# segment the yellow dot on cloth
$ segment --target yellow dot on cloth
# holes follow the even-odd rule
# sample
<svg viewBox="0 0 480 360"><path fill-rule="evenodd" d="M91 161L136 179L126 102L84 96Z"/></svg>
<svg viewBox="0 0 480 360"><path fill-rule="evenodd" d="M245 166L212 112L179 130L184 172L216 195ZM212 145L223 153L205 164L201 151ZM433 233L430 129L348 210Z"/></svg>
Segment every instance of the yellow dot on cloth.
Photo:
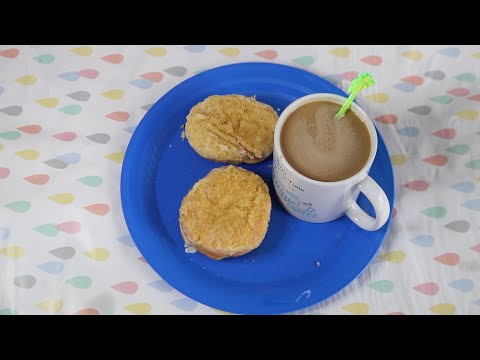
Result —
<svg viewBox="0 0 480 360"><path fill-rule="evenodd" d="M415 50L409 50L402 53L403 58L404 57L411 60L418 61L422 59L423 57L423 53L419 51Z"/></svg>
<svg viewBox="0 0 480 360"><path fill-rule="evenodd" d="M240 50L237 48L225 48L218 50L218 52L226 56L233 57L235 57L239 55L240 54Z"/></svg>
<svg viewBox="0 0 480 360"><path fill-rule="evenodd" d="M36 100L37 103L45 107L50 108L54 108L58 106L59 104L59 100L56 98L44 98Z"/></svg>
<svg viewBox="0 0 480 360"><path fill-rule="evenodd" d="M74 198L73 194L69 193L60 193L47 197L51 200L59 204L68 204L73 202L75 198Z"/></svg>
<svg viewBox="0 0 480 360"><path fill-rule="evenodd" d="M456 309L455 305L447 303L442 303L434 306L430 307L430 311L440 315L452 315L455 313Z"/></svg>
<svg viewBox="0 0 480 360"><path fill-rule="evenodd" d="M115 100L122 99L124 95L124 91L119 89L114 89L102 93L103 96L109 99Z"/></svg>
<svg viewBox="0 0 480 360"><path fill-rule="evenodd" d="M24 85L32 85L36 83L38 79L37 78L36 76L32 75L24 75L24 76L17 78L16 81L17 82Z"/></svg>
<svg viewBox="0 0 480 360"><path fill-rule="evenodd" d="M479 114L479 111L471 109L467 109L469 110L464 110L456 113L456 115L464 119L472 121L476 120Z"/></svg>
<svg viewBox="0 0 480 360"><path fill-rule="evenodd" d="M47 313L49 314L53 314L57 313L62 309L63 305L63 300L59 299L52 298L44 301L37 304L37 307L43 310Z"/></svg>
<svg viewBox="0 0 480 360"><path fill-rule="evenodd" d="M41 154L37 151L33 149L25 149L27 150L16 151L18 152L14 153L25 160L33 160L37 159L40 155Z"/></svg>
<svg viewBox="0 0 480 360"><path fill-rule="evenodd" d="M84 254L94 260L99 261L104 261L108 258L110 254L108 250L104 248L93 248L95 249L91 249L84 252Z"/></svg>
<svg viewBox="0 0 480 360"><path fill-rule="evenodd" d="M380 103L384 103L388 101L389 99L389 98L388 94L384 93L374 93L372 94L366 95L366 98L374 102Z"/></svg>
<svg viewBox="0 0 480 360"><path fill-rule="evenodd" d="M146 315L150 313L152 308L150 304L145 302L140 302L142 303L136 303L125 306L124 309L136 315Z"/></svg>
<svg viewBox="0 0 480 360"><path fill-rule="evenodd" d="M352 303L341 308L355 315L367 315L369 311L369 305L366 303L360 302L356 302L358 303Z"/></svg>
<svg viewBox="0 0 480 360"><path fill-rule="evenodd" d="M118 153L113 153L106 155L105 154L105 159L106 158L112 161L117 163L122 164L124 159L125 153L126 152L116 152Z"/></svg>
<svg viewBox="0 0 480 360"><path fill-rule="evenodd" d="M12 246L10 246L3 248L0 249L0 254L2 254L8 257L13 259L17 259L23 256L25 252L23 247L14 245Z"/></svg>
<svg viewBox="0 0 480 360"><path fill-rule="evenodd" d="M396 155L392 155L391 158L392 164L395 166L403 165L407 162L407 158L404 155L400 154L394 154Z"/></svg>
<svg viewBox="0 0 480 360"><path fill-rule="evenodd" d="M479 59L480 59L480 52L472 54L473 57Z"/></svg>
<svg viewBox="0 0 480 360"><path fill-rule="evenodd" d="M329 51L329 53L335 56L343 58L347 58L350 54L351 52L349 48L345 47L340 47L342 48L336 48Z"/></svg>
<svg viewBox="0 0 480 360"><path fill-rule="evenodd" d="M93 51L91 47L87 46L83 47L79 47L71 49L72 52L77 55L82 56L87 56L91 55Z"/></svg>
<svg viewBox="0 0 480 360"><path fill-rule="evenodd" d="M403 262L406 257L405 253L401 251L390 251L380 256L381 259L389 262L398 264Z"/></svg>
<svg viewBox="0 0 480 360"><path fill-rule="evenodd" d="M3 149L4 145L0 143L0 151Z"/></svg>
<svg viewBox="0 0 480 360"><path fill-rule="evenodd" d="M151 47L153 48L146 49L144 52L148 54L156 57L160 57L165 56L167 52L165 48L161 47Z"/></svg>

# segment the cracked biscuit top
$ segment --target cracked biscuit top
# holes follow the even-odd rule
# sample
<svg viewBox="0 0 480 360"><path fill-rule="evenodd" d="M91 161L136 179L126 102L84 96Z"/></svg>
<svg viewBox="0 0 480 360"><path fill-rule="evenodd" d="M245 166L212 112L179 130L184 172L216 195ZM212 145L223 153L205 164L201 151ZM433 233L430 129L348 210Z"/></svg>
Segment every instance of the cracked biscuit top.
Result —
<svg viewBox="0 0 480 360"><path fill-rule="evenodd" d="M218 260L226 257L239 256L247 253L258 247L262 242L267 232L271 211L271 200L268 187L261 177L250 171L231 165L214 169L205 177L197 182L183 199L179 213L180 229L185 242L200 252L214 259Z"/></svg>
<svg viewBox="0 0 480 360"><path fill-rule="evenodd" d="M209 97L192 108L187 118L185 129L186 136L190 144L199 155L210 160L232 164L260 162L270 156L273 150L274 129L279 116L271 106L257 101L253 98L240 95L215 95Z"/></svg>

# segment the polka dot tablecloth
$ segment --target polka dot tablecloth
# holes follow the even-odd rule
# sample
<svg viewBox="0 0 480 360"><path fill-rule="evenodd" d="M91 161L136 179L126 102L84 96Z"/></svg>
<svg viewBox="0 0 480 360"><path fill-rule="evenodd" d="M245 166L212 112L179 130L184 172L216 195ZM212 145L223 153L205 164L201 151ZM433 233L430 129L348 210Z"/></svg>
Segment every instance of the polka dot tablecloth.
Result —
<svg viewBox="0 0 480 360"><path fill-rule="evenodd" d="M396 197L391 228L375 260L361 276L345 289L325 302L299 312L303 314L480 314L480 46L237 46L233 45L217 46L190 45L182 46L24 46L0 45L0 314L219 314L223 313L185 297L165 282L149 267L129 236L121 209L119 184L122 162L129 139L151 104L180 82L206 69L229 63L252 61L281 63L301 68L325 77L345 90L360 71L370 71L378 83L362 93L357 100L370 115L385 140L394 166Z"/></svg>

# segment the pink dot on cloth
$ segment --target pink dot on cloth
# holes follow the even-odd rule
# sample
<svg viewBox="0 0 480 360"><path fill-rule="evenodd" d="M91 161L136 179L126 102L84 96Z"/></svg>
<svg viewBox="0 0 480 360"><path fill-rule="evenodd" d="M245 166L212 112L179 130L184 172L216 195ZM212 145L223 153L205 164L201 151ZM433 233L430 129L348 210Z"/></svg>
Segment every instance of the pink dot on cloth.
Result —
<svg viewBox="0 0 480 360"><path fill-rule="evenodd" d="M263 50L256 53L254 54L260 57L264 58L268 60L272 60L276 58L278 55L277 51L273 50Z"/></svg>
<svg viewBox="0 0 480 360"><path fill-rule="evenodd" d="M113 64L117 64L121 63L124 59L124 56L120 54L111 54L103 57L101 59L105 61Z"/></svg>
<svg viewBox="0 0 480 360"><path fill-rule="evenodd" d="M427 190L429 185L428 184L426 181L422 180L415 180L402 185L405 187L412 190L417 191L423 191Z"/></svg>
<svg viewBox="0 0 480 360"><path fill-rule="evenodd" d="M137 292L138 288L139 288L137 283L132 281L126 281L110 286L114 289L122 293L127 294L133 294Z"/></svg>
<svg viewBox="0 0 480 360"><path fill-rule="evenodd" d="M120 111L116 111L118 112L113 112L105 116L108 118L115 121L122 122L123 122L128 120L130 116L128 112Z"/></svg>
<svg viewBox="0 0 480 360"><path fill-rule="evenodd" d="M433 296L433 295L437 294L439 290L439 286L436 283L432 282L426 282L428 283L423 283L413 287L413 289L425 295Z"/></svg>
<svg viewBox="0 0 480 360"><path fill-rule="evenodd" d="M96 215L103 216L107 214L110 210L110 208L107 204L103 204L99 203L97 204L92 204L84 207L84 209Z"/></svg>
<svg viewBox="0 0 480 360"><path fill-rule="evenodd" d="M85 78L90 79L94 79L98 77L99 73L97 70L93 69L85 69L77 72L79 75Z"/></svg>
<svg viewBox="0 0 480 360"><path fill-rule="evenodd" d="M394 114L384 114L386 115L382 115L376 118L377 121L386 124L394 124L398 121L398 117Z"/></svg>
<svg viewBox="0 0 480 360"><path fill-rule="evenodd" d="M48 182L49 178L50 177L46 174L35 174L24 178L24 180L36 185L43 185Z"/></svg>
<svg viewBox="0 0 480 360"><path fill-rule="evenodd" d="M453 139L456 135L456 130L452 128L445 128L432 133L432 135L440 138L449 139Z"/></svg>
<svg viewBox="0 0 480 360"><path fill-rule="evenodd" d="M443 166L447 164L448 160L448 159L446 156L442 155L435 155L421 160L432 165L439 166Z"/></svg>
<svg viewBox="0 0 480 360"><path fill-rule="evenodd" d="M55 138L62 141L70 141L74 140L77 136L74 132L63 132L53 135L54 139Z"/></svg>
<svg viewBox="0 0 480 360"><path fill-rule="evenodd" d="M363 62L373 66L377 66L381 64L383 60L382 59L380 56L373 55L362 58L361 61Z"/></svg>
<svg viewBox="0 0 480 360"><path fill-rule="evenodd" d="M445 253L443 254L438 256L433 259L445 265L450 266L454 266L458 264L460 260L460 258L458 254L454 253Z"/></svg>
<svg viewBox="0 0 480 360"><path fill-rule="evenodd" d="M81 225L79 222L73 221L68 221L70 222L66 222L55 225L55 227L59 230L68 234L73 234L78 233L81 229Z"/></svg>
<svg viewBox="0 0 480 360"><path fill-rule="evenodd" d="M8 177L10 174L10 169L4 167L0 167L0 179L2 179Z"/></svg>

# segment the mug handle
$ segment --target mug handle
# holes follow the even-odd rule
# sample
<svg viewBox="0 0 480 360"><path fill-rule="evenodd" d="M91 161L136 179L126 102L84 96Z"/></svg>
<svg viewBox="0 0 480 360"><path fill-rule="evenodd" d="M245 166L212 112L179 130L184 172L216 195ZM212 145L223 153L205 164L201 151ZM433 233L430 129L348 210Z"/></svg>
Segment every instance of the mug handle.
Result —
<svg viewBox="0 0 480 360"><path fill-rule="evenodd" d="M361 209L357 202L352 199L347 208L346 215L356 224L360 227L371 232L377 230L385 224L388 219L390 211L390 206L388 198L381 187L369 176L368 176L355 186L367 197L374 209L376 217L374 218Z"/></svg>

